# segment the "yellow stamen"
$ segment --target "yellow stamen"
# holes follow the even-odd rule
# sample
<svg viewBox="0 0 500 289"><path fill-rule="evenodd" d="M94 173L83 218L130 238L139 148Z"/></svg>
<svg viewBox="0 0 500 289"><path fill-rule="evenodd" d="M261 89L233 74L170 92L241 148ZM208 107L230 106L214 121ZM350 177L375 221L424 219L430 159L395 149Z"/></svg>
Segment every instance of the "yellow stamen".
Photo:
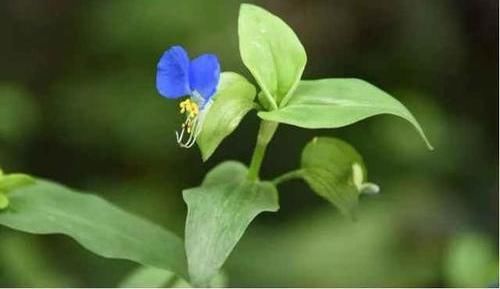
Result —
<svg viewBox="0 0 500 289"><path fill-rule="evenodd" d="M187 99L179 103L180 113L186 115L186 119L182 125L182 130L180 134L177 134L178 141L181 146L188 147L192 145L194 139L196 139L195 133L200 130L197 127L197 123L199 112L199 107L197 103L190 99ZM184 131L186 131L188 135L188 140L184 143L183 137L184 135Z"/></svg>

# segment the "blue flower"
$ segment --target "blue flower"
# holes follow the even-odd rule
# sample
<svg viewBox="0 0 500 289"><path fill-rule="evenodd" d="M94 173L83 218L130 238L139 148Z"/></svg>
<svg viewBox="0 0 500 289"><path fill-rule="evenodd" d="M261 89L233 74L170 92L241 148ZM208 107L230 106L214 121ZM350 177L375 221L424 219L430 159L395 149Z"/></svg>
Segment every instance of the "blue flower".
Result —
<svg viewBox="0 0 500 289"><path fill-rule="evenodd" d="M182 126L182 130L180 133L176 132L177 141L181 147L190 148L195 142L197 137L201 130L204 118L212 103L211 97L215 94L220 78L220 65L217 57L212 54L204 54L190 61L188 54L182 46L174 46L164 52L157 65L156 84L157 89L160 95L170 99L177 99L186 96L189 98L180 103L180 112L186 115L186 119Z"/></svg>

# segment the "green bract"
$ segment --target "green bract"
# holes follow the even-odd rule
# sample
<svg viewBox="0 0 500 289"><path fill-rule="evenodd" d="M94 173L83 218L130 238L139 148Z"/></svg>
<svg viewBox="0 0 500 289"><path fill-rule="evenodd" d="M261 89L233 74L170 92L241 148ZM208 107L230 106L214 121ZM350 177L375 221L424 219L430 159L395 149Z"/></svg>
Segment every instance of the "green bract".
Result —
<svg viewBox="0 0 500 289"><path fill-rule="evenodd" d="M185 243L190 279L194 285L202 286L208 284L217 273L252 220L260 213L264 211L277 211L279 207L277 189L269 182L253 182L246 179L247 168L239 162L224 162L209 172L200 187L184 190L183 195L188 207L188 214L186 222Z"/></svg>
<svg viewBox="0 0 500 289"><path fill-rule="evenodd" d="M197 140L198 145L201 151L203 160L207 160L211 156L223 139L231 133L238 125L247 112L251 110L254 106L254 100L256 92L254 86L247 81L244 77L232 72L225 72L221 74L221 78L217 93L214 97L214 101L208 112L200 134Z"/></svg>
<svg viewBox="0 0 500 289"><path fill-rule="evenodd" d="M315 138L307 144L302 153L301 166L300 174L313 190L319 195L323 197L339 208L342 213L353 217L353 211L357 206L359 194L362 192L360 187L366 178L366 171L362 157L354 148L340 139L321 137L323 138Z"/></svg>

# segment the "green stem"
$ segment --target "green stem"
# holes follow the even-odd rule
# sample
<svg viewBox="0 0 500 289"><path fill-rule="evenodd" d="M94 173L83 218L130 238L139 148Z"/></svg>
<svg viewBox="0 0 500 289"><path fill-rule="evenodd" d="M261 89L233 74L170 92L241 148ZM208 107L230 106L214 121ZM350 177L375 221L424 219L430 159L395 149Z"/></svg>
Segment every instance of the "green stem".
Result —
<svg viewBox="0 0 500 289"><path fill-rule="evenodd" d="M248 175L248 179L254 181L258 179L261 165L266 152L267 146L271 140L278 126L278 123L264 120L262 120L260 126L254 151L250 165Z"/></svg>
<svg viewBox="0 0 500 289"><path fill-rule="evenodd" d="M303 170L299 169L297 170L291 171L279 176L272 180L272 183L276 186L281 183L288 181L292 179L297 179L302 178L302 176Z"/></svg>

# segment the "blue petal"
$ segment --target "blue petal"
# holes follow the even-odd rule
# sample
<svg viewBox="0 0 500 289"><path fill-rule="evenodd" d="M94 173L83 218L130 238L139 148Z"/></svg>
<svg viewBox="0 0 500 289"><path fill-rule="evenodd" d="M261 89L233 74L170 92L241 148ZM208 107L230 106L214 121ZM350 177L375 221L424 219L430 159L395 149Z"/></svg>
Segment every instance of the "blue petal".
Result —
<svg viewBox="0 0 500 289"><path fill-rule="evenodd" d="M180 46L174 46L164 52L157 65L156 84L158 92L163 96L169 98L178 98L190 94L189 81L189 58L187 52Z"/></svg>
<svg viewBox="0 0 500 289"><path fill-rule="evenodd" d="M218 59L215 55L211 54L205 54L200 56L195 59L190 63L189 76L190 87L193 92L197 92L204 99L205 103L208 101L215 92L219 82L220 74L220 65Z"/></svg>

